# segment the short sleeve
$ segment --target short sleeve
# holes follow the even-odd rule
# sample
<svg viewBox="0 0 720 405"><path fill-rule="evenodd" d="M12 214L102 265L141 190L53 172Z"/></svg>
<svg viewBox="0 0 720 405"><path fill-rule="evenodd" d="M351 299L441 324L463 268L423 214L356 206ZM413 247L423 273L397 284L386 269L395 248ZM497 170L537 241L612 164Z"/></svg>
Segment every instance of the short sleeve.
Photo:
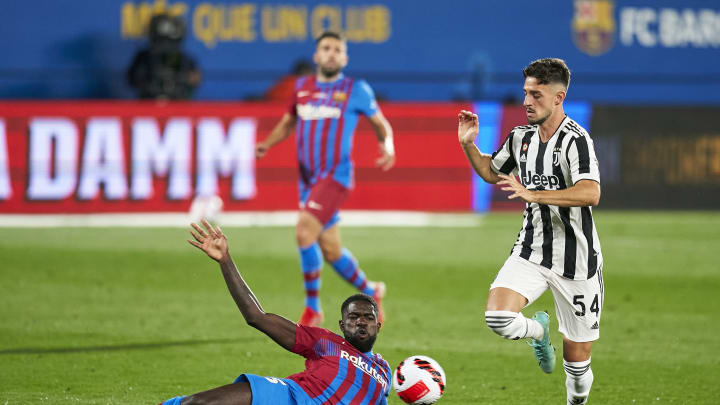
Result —
<svg viewBox="0 0 720 405"><path fill-rule="evenodd" d="M368 83L364 80L358 80L355 85L355 88L352 95L355 103L355 107L359 112L368 117L374 116L378 111L379 109L376 101L374 92Z"/></svg>
<svg viewBox="0 0 720 405"><path fill-rule="evenodd" d="M297 325L295 343L291 350L291 352L298 354L306 358L317 357L314 350L315 345L319 339L325 336L329 333L333 333L326 329L301 325Z"/></svg>
<svg viewBox="0 0 720 405"><path fill-rule="evenodd" d="M287 112L293 116L297 116L297 106L298 102L297 95L298 91L302 86L307 78L308 77L299 77L295 82L294 89L292 93Z"/></svg>
<svg viewBox="0 0 720 405"><path fill-rule="evenodd" d="M571 140L568 146L567 153L567 160L569 165L571 181L575 185L579 180L588 179L600 183L599 168L598 162L594 150L594 146L592 140L586 136L577 136Z"/></svg>
<svg viewBox="0 0 720 405"><path fill-rule="evenodd" d="M515 160L512 146L515 132L513 130L506 138L502 145L498 149L497 151L492 154L491 164L491 168L495 173L500 174L500 173L508 175L516 168L517 164Z"/></svg>
<svg viewBox="0 0 720 405"><path fill-rule="evenodd" d="M287 112L291 115L293 116L297 116L297 95L296 97L297 92L293 91L290 102L288 106Z"/></svg>
<svg viewBox="0 0 720 405"><path fill-rule="evenodd" d="M388 397L390 393L391 387L392 385L393 371L387 362L385 364L385 369L387 373L390 383L386 389L384 395L386 397Z"/></svg>

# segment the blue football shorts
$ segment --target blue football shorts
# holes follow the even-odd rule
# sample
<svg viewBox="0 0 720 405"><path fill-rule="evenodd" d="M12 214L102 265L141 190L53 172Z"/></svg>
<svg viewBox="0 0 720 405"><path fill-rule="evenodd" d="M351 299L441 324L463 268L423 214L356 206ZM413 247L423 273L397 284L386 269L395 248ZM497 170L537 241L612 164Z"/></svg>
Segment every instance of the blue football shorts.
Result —
<svg viewBox="0 0 720 405"><path fill-rule="evenodd" d="M234 383L241 382L249 382L252 393L252 405L313 405L312 400L298 384L292 380L261 376L250 374L242 374L235 379Z"/></svg>

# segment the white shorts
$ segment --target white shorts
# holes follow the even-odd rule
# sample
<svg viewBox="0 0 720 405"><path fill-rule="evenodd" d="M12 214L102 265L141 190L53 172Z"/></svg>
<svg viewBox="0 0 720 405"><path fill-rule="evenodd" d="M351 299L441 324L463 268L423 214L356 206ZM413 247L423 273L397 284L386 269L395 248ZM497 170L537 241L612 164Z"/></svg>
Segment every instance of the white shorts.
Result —
<svg viewBox="0 0 720 405"><path fill-rule="evenodd" d="M517 292L527 298L529 306L550 287L554 297L556 315L559 323L559 331L568 339L575 342L585 342L597 340L599 336L599 326L604 298L604 289L602 275L602 267L599 268L597 274L589 280L569 280L544 267L516 256L510 256L498 273L490 289L501 287L507 288Z"/></svg>

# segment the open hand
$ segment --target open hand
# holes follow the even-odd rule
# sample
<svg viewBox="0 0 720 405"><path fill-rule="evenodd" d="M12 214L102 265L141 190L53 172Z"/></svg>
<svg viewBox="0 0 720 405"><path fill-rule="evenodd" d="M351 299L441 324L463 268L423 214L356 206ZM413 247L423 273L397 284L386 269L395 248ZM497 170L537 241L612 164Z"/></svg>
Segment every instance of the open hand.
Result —
<svg viewBox="0 0 720 405"><path fill-rule="evenodd" d="M395 163L395 156L394 151L388 150L387 146L381 142L379 147L381 156L377 159L376 159L375 163L376 167L380 167L383 171L387 171L393 167Z"/></svg>
<svg viewBox="0 0 720 405"><path fill-rule="evenodd" d="M479 123L477 115L467 110L462 110L458 115L458 138L460 143L464 146L473 144L479 132Z"/></svg>
<svg viewBox="0 0 720 405"><path fill-rule="evenodd" d="M190 232L195 240L196 241L188 240L190 244L205 252L211 258L219 262L229 257L228 245L226 236L223 234L219 226L215 227L215 228L204 219L201 221L206 230L204 230L198 225L194 223L191 224L192 228Z"/></svg>
<svg viewBox="0 0 720 405"><path fill-rule="evenodd" d="M503 191L509 191L513 193L508 196L508 199L512 199L519 198L528 203L532 203L536 202L535 196L532 190L529 190L522 185L514 176L501 174L498 176L502 179L496 184L500 185Z"/></svg>

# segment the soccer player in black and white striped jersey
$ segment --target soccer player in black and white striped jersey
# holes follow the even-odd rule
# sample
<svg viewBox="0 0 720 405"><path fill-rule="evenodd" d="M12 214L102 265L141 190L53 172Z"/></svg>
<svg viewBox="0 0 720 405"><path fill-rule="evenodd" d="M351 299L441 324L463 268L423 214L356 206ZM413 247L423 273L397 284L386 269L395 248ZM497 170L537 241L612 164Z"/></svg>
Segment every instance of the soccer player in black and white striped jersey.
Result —
<svg viewBox="0 0 720 405"><path fill-rule="evenodd" d="M593 381L590 360L592 343L599 338L599 323L603 305L602 256L591 208L599 203L601 191L598 166L592 140L584 129L564 113L563 106L570 80L570 72L563 59L547 58L534 61L524 69L524 104L529 125L515 127L497 151L491 155L483 154L474 143L479 131L478 116L466 110L459 113L458 135L461 146L474 169L486 182L501 185L503 190L510 191L509 199L518 198L526 202L523 225L509 257L491 285L486 308L486 322L493 331L508 339L528 338L543 372L552 373L555 363L554 349L549 340L549 315L541 310L530 319L519 313L549 288L553 293L560 331L563 336L563 361L566 374L567 402L572 405L585 404Z"/></svg>

